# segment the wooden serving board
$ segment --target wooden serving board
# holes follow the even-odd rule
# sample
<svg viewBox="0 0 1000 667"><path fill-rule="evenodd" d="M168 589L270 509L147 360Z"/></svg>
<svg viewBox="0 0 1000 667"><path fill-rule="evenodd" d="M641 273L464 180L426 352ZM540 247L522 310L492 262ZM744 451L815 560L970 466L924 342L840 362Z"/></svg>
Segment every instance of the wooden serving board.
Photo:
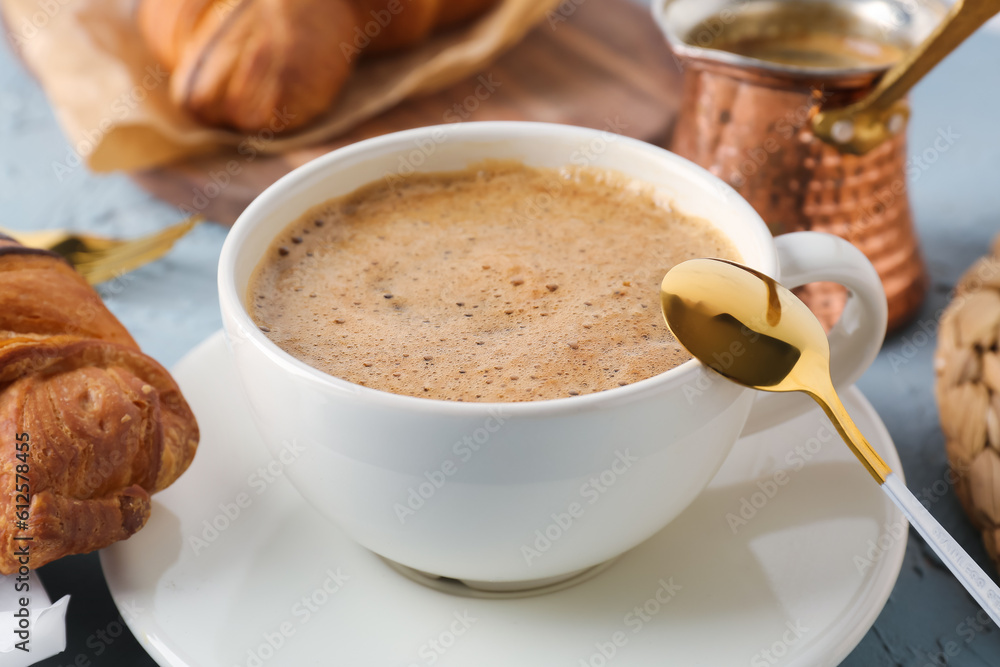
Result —
<svg viewBox="0 0 1000 667"><path fill-rule="evenodd" d="M665 143L673 123L679 100L680 71L649 11L632 0L566 0L518 44L480 74L440 92L411 99L330 142L276 156L239 154L235 149L132 175L144 189L190 213L201 212L212 220L229 225L260 192L284 174L318 156L361 139L410 128L452 122L490 120L523 120L555 122L610 130L661 145Z"/></svg>

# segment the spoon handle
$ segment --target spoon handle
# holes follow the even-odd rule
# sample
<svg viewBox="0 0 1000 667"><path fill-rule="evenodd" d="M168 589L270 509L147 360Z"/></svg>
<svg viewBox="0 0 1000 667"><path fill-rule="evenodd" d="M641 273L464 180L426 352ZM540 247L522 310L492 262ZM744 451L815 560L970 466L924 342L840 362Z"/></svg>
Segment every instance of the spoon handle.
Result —
<svg viewBox="0 0 1000 667"><path fill-rule="evenodd" d="M884 75L875 88L864 98L848 106L821 111L813 117L813 126L816 136L848 152L864 154L903 129L908 112L907 108L898 104L900 99L935 66L989 19L1000 11L1000 0L957 0L945 19L927 38ZM891 118L897 116L899 121L894 127Z"/></svg>
<svg viewBox="0 0 1000 667"><path fill-rule="evenodd" d="M902 61L886 73L872 92L855 106L855 110L886 110L902 97L934 67L988 20L1000 11L1000 3L996 0L961 0L954 4L946 17L923 42L904 57Z"/></svg>
<svg viewBox="0 0 1000 667"><path fill-rule="evenodd" d="M902 511L911 524L979 604L990 616L996 624L1000 625L1000 589L993 581L923 506L906 486L901 479L891 472L882 486L885 492Z"/></svg>
<svg viewBox="0 0 1000 667"><path fill-rule="evenodd" d="M878 484L882 485L892 472L890 468L878 454L863 435L845 408L830 381L828 373L822 374L811 382L812 386L826 386L820 393L810 393L827 415L842 438Z"/></svg>
<svg viewBox="0 0 1000 667"><path fill-rule="evenodd" d="M832 385L828 384L821 393L810 393L824 410L842 437L889 497L904 514L911 524L996 624L1000 626L1000 589L993 581L923 506L909 490L900 478L892 472L867 441L843 406Z"/></svg>

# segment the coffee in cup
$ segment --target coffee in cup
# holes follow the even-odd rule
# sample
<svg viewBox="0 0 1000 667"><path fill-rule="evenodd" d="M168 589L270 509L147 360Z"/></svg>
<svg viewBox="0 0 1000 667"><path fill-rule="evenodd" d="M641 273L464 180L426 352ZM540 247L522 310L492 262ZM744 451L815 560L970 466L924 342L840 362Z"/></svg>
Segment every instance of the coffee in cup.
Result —
<svg viewBox="0 0 1000 667"><path fill-rule="evenodd" d="M383 179L310 209L275 237L252 279L247 299L258 327L279 346L306 364L356 384L404 395L460 401L514 402L582 395L626 385L666 371L690 359L666 328L658 308L659 281L674 264L693 257L741 258L733 243L711 223L680 211L648 185L611 170L579 167L535 168L513 161L487 161L459 171L414 174L403 179Z"/></svg>

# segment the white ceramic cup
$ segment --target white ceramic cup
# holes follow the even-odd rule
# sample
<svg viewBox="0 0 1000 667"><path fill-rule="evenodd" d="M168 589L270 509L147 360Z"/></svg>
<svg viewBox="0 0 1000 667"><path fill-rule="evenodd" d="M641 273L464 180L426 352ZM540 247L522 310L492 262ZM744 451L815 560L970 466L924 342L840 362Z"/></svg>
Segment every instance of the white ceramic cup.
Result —
<svg viewBox="0 0 1000 667"><path fill-rule="evenodd" d="M276 234L311 207L375 181L417 171L456 170L486 158L519 160L532 166L557 167L572 164L614 169L658 187L681 211L707 219L733 240L747 264L792 286L816 280L839 281L850 289L849 305L831 337L834 377L841 386L855 381L874 359L884 336L887 309L879 277L860 251L837 237L814 233L793 234L773 239L763 221L741 197L709 172L659 147L606 132L563 125L515 122L484 122L422 128L374 138L341 148L293 171L263 192L239 218L224 244L219 269L220 301L227 339L260 433L287 476L309 502L363 546L404 566L481 585L532 586L568 576L624 553L661 529L684 509L709 482L741 432L755 403L755 393L723 380L692 360L655 377L600 393L525 403L450 402L398 395L356 385L314 369L280 349L254 325L245 306L249 278ZM758 427L788 416L795 408L763 395L754 410Z"/></svg>

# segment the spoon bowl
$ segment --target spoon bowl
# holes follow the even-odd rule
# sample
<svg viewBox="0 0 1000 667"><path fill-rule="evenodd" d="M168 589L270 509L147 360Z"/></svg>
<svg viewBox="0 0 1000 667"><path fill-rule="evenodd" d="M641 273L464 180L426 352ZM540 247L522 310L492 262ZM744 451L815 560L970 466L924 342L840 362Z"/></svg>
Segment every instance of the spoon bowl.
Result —
<svg viewBox="0 0 1000 667"><path fill-rule="evenodd" d="M819 364L829 364L829 345L821 324L795 295L764 274L726 260L698 259L681 263L665 276L661 285L661 306L669 327L678 340L691 354L722 375L745 386L772 391L797 391L801 389L800 377Z"/></svg>
<svg viewBox="0 0 1000 667"><path fill-rule="evenodd" d="M694 259L679 264L666 274L661 284L661 307L668 326L679 342L697 359L730 380L754 389L776 392L802 391L808 394L820 404L847 443L880 485L884 482L890 470L855 426L839 399L830 378L829 342L822 326L806 305L790 291L766 275L734 262L718 259Z"/></svg>

